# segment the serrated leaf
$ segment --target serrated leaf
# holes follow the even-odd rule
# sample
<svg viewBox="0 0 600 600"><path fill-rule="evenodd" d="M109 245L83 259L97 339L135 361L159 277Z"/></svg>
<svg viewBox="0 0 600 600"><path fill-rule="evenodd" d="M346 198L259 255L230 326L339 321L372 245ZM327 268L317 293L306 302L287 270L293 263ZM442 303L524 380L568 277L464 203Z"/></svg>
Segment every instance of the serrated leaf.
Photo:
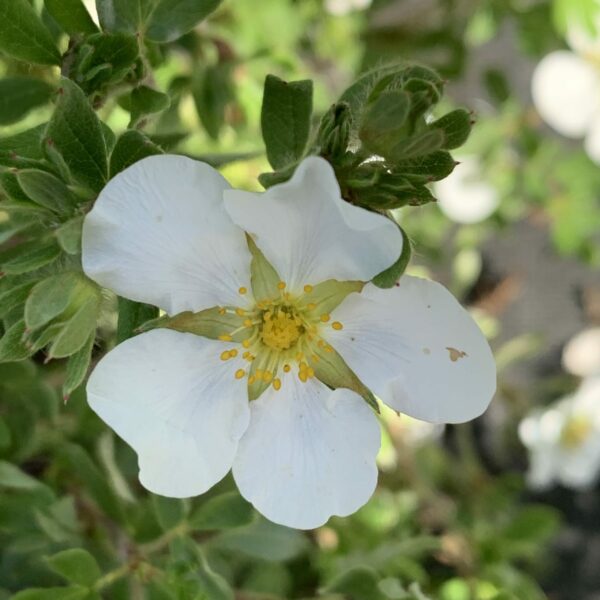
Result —
<svg viewBox="0 0 600 600"><path fill-rule="evenodd" d="M310 133L312 109L312 98L313 90L312 81L308 80L287 82L273 75L268 75L265 81L261 115L261 124L268 160L275 171L281 169L300 160L306 148Z"/></svg>
<svg viewBox="0 0 600 600"><path fill-rule="evenodd" d="M32 77L18 76L0 78L0 125L7 125L15 122L21 119L32 109L47 103L50 99L53 90L52 86L44 81Z"/></svg>
<svg viewBox="0 0 600 600"><path fill-rule="evenodd" d="M251 504L246 501L238 492L229 492L209 499L200 506L194 512L189 519L190 527L196 530L216 530L231 529L247 525L251 522L255 514Z"/></svg>
<svg viewBox="0 0 600 600"><path fill-rule="evenodd" d="M77 584L90 587L100 578L102 574L96 560L90 553L83 549L79 548L71 548L55 554L47 559L48 566L56 573L71 583Z"/></svg>
<svg viewBox="0 0 600 600"><path fill-rule="evenodd" d="M95 339L95 331L90 334L85 344L75 353L70 356L67 363L65 378L62 388L63 398L68 398L73 391L83 382L87 374L91 360L91 356Z"/></svg>
<svg viewBox="0 0 600 600"><path fill-rule="evenodd" d="M107 167L106 146L99 120L82 91L77 85L66 78L61 78L61 90L55 110L46 130L47 143L51 145L64 160L71 174L77 181L95 191L99 191L104 185L107 179Z"/></svg>
<svg viewBox="0 0 600 600"><path fill-rule="evenodd" d="M17 179L22 189L29 198L37 204L58 214L65 214L71 211L72 207L75 202L73 195L67 187L65 183L53 175L44 171L33 169L22 169L17 174Z"/></svg>
<svg viewBox="0 0 600 600"><path fill-rule="evenodd" d="M444 136L444 141L442 147L445 151L457 148L464 144L468 138L472 128L470 113L463 109L457 109L447 114L430 124L428 128L440 130Z"/></svg>
<svg viewBox="0 0 600 600"><path fill-rule="evenodd" d="M130 96L130 107L131 119L129 125L130 128L137 126L145 115L157 113L162 111L169 107L170 100L168 95L153 89L147 86L142 85L133 89Z"/></svg>
<svg viewBox="0 0 600 600"><path fill-rule="evenodd" d="M26 0L0 0L0 49L9 55L21 60L43 65L58 65L61 61L61 57L49 31L43 24L31 4Z"/></svg>
<svg viewBox="0 0 600 600"><path fill-rule="evenodd" d="M164 153L164 152L142 133L135 130L129 130L122 134L118 139L112 152L110 160L110 174L111 178L129 166L145 157Z"/></svg>
<svg viewBox="0 0 600 600"><path fill-rule="evenodd" d="M387 269L377 275L373 278L372 283L378 287L383 288L390 288L394 286L406 269L410 260L412 254L410 241L407 235L403 229L399 227L402 234L403 241L401 254L396 262Z"/></svg>
<svg viewBox="0 0 600 600"><path fill-rule="evenodd" d="M51 16L65 32L72 36L80 33L87 34L97 33L98 29L93 21L82 0L44 0L45 6Z"/></svg>

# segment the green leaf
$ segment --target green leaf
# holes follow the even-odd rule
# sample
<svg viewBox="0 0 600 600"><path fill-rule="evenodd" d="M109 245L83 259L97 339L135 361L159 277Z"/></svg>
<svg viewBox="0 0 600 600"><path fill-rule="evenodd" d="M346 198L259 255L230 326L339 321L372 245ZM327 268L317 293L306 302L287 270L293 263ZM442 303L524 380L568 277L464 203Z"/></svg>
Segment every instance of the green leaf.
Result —
<svg viewBox="0 0 600 600"><path fill-rule="evenodd" d="M70 356L67 363L65 378L62 388L63 397L66 401L71 394L83 381L87 374L91 360L91 356L95 340L95 331L90 334L85 344L75 353Z"/></svg>
<svg viewBox="0 0 600 600"><path fill-rule="evenodd" d="M52 358L63 358L73 354L82 348L96 327L100 304L100 300L98 296L90 296L73 316L66 324L49 349L48 356Z"/></svg>
<svg viewBox="0 0 600 600"><path fill-rule="evenodd" d="M149 11L152 9L154 2L149 2L146 0L96 0L96 6L101 26L103 30L114 32L124 32L135 34L142 32L142 25L145 21Z"/></svg>
<svg viewBox="0 0 600 600"><path fill-rule="evenodd" d="M26 0L0 0L0 49L11 56L24 61L44 65L58 65L61 61L61 57L49 31L42 23L31 4Z"/></svg>
<svg viewBox="0 0 600 600"><path fill-rule="evenodd" d="M176 498L170 498L154 494L152 494L152 502L155 514L159 524L164 531L167 531L182 523L186 515L186 506L183 500Z"/></svg>
<svg viewBox="0 0 600 600"><path fill-rule="evenodd" d="M83 291L88 285L82 273L67 272L48 277L35 285L31 291L25 305L25 321L28 329L34 330L48 323L53 319L63 313L75 299L77 293Z"/></svg>
<svg viewBox="0 0 600 600"><path fill-rule="evenodd" d="M157 113L162 111L169 107L170 99L168 95L143 85L132 90L130 97L130 107L131 119L128 127L132 128L140 124L140 120L147 115Z"/></svg>
<svg viewBox="0 0 600 600"><path fill-rule="evenodd" d="M111 178L131 165L145 157L159 154L163 151L141 132L134 130L130 130L123 133L118 139L111 155L110 162L110 176Z"/></svg>
<svg viewBox="0 0 600 600"><path fill-rule="evenodd" d="M43 124L20 133L0 139L0 164L8 166L22 167L29 165L28 159L35 161L44 158L41 141L46 128L46 124Z"/></svg>
<svg viewBox="0 0 600 600"><path fill-rule="evenodd" d="M89 589L78 586L71 586L67 587L41 588L33 588L28 590L24 590L11 597L11 600L91 600Z"/></svg>
<svg viewBox="0 0 600 600"><path fill-rule="evenodd" d="M0 340L0 362L8 362L19 361L29 357L32 353L30 349L25 345L23 339L25 332L25 322L21 319L8 328Z"/></svg>
<svg viewBox="0 0 600 600"><path fill-rule="evenodd" d="M250 267L251 273L251 283L254 296L257 301L262 301L274 298L278 296L280 291L278 285L281 280L278 274L272 265L267 260L262 252L257 246L251 236L247 234L246 239L252 258Z"/></svg>
<svg viewBox="0 0 600 600"><path fill-rule="evenodd" d="M441 147L446 150L456 149L465 143L470 134L472 126L472 118L469 112L463 109L457 109L447 114L430 124L428 128L440 130L444 136L444 141Z"/></svg>
<svg viewBox="0 0 600 600"><path fill-rule="evenodd" d="M72 208L74 201L73 195L64 183L59 179L53 175L44 171L33 169L22 169L17 174L17 179L22 189L29 198L36 203L58 214L64 214L69 212Z"/></svg>
<svg viewBox="0 0 600 600"><path fill-rule="evenodd" d="M360 566L352 569L334 579L324 590L328 593L339 593L349 600L363 600L367 598L370 600L387 600L387 596L383 594L378 585L379 578L374 570L367 567Z"/></svg>
<svg viewBox="0 0 600 600"><path fill-rule="evenodd" d="M216 530L231 529L247 525L251 522L254 516L254 512L252 506L237 492L230 492L211 498L203 503L191 516L189 521L192 528L196 530Z"/></svg>
<svg viewBox="0 0 600 600"><path fill-rule="evenodd" d="M146 31L146 37L155 42L170 42L180 37L192 29L218 7L222 0L158 0L150 15Z"/></svg>
<svg viewBox="0 0 600 600"><path fill-rule="evenodd" d="M291 560L304 553L308 545L306 537L299 531L270 522L263 518L259 518L245 527L223 532L212 540L211 544L217 547L240 552L254 558L275 562Z"/></svg>
<svg viewBox="0 0 600 600"><path fill-rule="evenodd" d="M106 147L100 123L84 94L78 86L66 78L62 78L59 99L46 131L47 143L52 145L64 160L74 178L94 191L99 191L104 185L107 179L107 168Z"/></svg>
<svg viewBox="0 0 600 600"><path fill-rule="evenodd" d="M148 321L157 318L159 313L159 309L151 305L136 302L119 296L118 303L117 343L120 343L135 335L136 331L140 326Z"/></svg>
<svg viewBox="0 0 600 600"><path fill-rule="evenodd" d="M83 216L82 216L69 220L54 231L59 244L67 254L74 255L81 253L81 244L83 220Z"/></svg>
<svg viewBox="0 0 600 600"><path fill-rule="evenodd" d="M3 263L0 267L0 271L2 271L6 274L20 274L32 271L47 265L57 259L60 254L60 247L52 240L39 243L23 244L18 247L19 254Z"/></svg>
<svg viewBox="0 0 600 600"><path fill-rule="evenodd" d="M359 132L360 139L369 151L386 157L390 148L397 142L399 137L404 133L406 121L409 115L410 103L410 95L402 90L395 90L381 93L376 100L368 105L363 115L363 119Z"/></svg>
<svg viewBox="0 0 600 600"><path fill-rule="evenodd" d="M30 291L35 284L35 282L26 282L21 284L17 284L0 293L0 318L2 318L13 309L21 304L25 303Z"/></svg>
<svg viewBox="0 0 600 600"><path fill-rule="evenodd" d="M48 102L53 91L53 87L49 84L39 79L22 76L16 76L0 79L0 125L7 125L15 122L21 119L31 110Z"/></svg>
<svg viewBox="0 0 600 600"><path fill-rule="evenodd" d="M200 596L212 600L235 600L235 596L233 591L225 578L221 575L213 570L208 563L202 551L199 551L199 568L195 570L195 574L198 579L203 591L206 595Z"/></svg>
<svg viewBox="0 0 600 600"><path fill-rule="evenodd" d="M83 549L79 548L66 549L46 559L50 568L69 582L90 587L100 578L102 574L96 560L90 553Z"/></svg>
<svg viewBox="0 0 600 600"><path fill-rule="evenodd" d="M274 170L281 169L300 160L304 154L309 137L311 124L313 85L311 80L287 82L273 75L268 75L265 81L261 117L261 124L263 136L269 161Z"/></svg>
<svg viewBox="0 0 600 600"><path fill-rule="evenodd" d="M394 286L406 269L410 260L412 254L410 241L407 235L403 229L399 227L402 234L403 241L401 254L396 262L387 269L377 275L373 278L372 283L378 287L383 288L390 288Z"/></svg>
<svg viewBox="0 0 600 600"><path fill-rule="evenodd" d="M231 75L232 65L228 63L223 63L197 70L194 77L191 90L198 115L206 131L211 138L217 140L225 120L225 110L227 105L233 98Z"/></svg>
<svg viewBox="0 0 600 600"><path fill-rule="evenodd" d="M0 461L0 487L18 490L32 490L41 487L40 481L22 471L20 468L6 461Z"/></svg>
<svg viewBox="0 0 600 600"><path fill-rule="evenodd" d="M45 7L53 18L64 31L70 35L73 36L79 33L88 34L96 33L98 29L92 19L86 8L81 0L44 0Z"/></svg>
<svg viewBox="0 0 600 600"><path fill-rule="evenodd" d="M12 441L12 437L11 430L5 419L0 415L0 452L7 450L10 446Z"/></svg>

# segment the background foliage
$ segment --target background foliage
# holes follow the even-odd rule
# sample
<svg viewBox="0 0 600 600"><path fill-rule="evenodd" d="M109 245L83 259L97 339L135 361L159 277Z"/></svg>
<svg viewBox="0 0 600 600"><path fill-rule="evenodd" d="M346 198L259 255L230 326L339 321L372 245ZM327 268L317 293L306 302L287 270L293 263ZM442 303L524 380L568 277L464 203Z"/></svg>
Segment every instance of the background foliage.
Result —
<svg viewBox="0 0 600 600"><path fill-rule="evenodd" d="M555 328L554 315L546 313L539 328L524 329L508 308L516 274L494 265L505 239L519 246L523 226L539 230L550 258L585 279L600 262L600 172L576 143L568 143L545 128L532 107L522 75L544 54L563 45L562 35L572 11L589 21L593 2L502 0L375 0L370 8L358 0L96 0L95 4L78 0L0 0L0 439L0 599L147 599L272 600L283 598L445 600L590 599L597 581L566 566L573 580L553 576L574 557L560 542L569 522L587 519L597 498L560 491L534 497L524 487L526 459L516 435L516 423L531 406L547 404L576 385L544 350L559 347L576 328L573 320L561 339L544 336ZM287 179L305 154L321 154L333 164L346 200L395 217L414 249L409 270L437 276L473 309L495 346L500 372L499 393L489 414L474 424L438 430L385 412L380 484L375 497L356 514L305 534L262 520L238 494L230 477L202 497L182 502L150 495L137 483L136 456L87 407L82 384L92 363L158 313L154 308L111 296L81 273L81 221L106 181L140 158L165 152L186 154L221 168L233 185L256 190ZM454 152L479 156L484 174L502 199L492 217L477 225L455 226L436 207L432 182L446 177L455 167ZM389 287L406 268L410 251L376 282ZM501 47L491 61L479 60L488 48ZM542 278L542 264L528 276ZM534 302L544 300L535 286ZM587 311L588 322L600 314Z"/></svg>

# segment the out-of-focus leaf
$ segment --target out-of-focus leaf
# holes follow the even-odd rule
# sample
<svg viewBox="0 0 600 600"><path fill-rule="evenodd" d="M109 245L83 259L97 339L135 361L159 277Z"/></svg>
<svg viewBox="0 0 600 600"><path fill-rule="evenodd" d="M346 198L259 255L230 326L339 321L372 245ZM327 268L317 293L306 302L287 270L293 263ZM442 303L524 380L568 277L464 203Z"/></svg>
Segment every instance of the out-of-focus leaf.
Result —
<svg viewBox="0 0 600 600"><path fill-rule="evenodd" d="M217 139L225 120L225 107L231 100L233 96L231 78L231 67L227 62L197 70L192 83L192 93L198 115L210 138Z"/></svg>
<svg viewBox="0 0 600 600"><path fill-rule="evenodd" d="M11 600L82 600L87 599L92 600L89 589L81 586L70 586L68 587L40 588L34 588L22 591L12 596Z"/></svg>
<svg viewBox="0 0 600 600"><path fill-rule="evenodd" d="M158 495L152 495L152 502L155 514L159 524L164 531L170 530L179 524L184 520L186 513L186 506L183 500L176 498L169 498Z"/></svg>
<svg viewBox="0 0 600 600"><path fill-rule="evenodd" d="M0 125L7 125L17 121L24 117L29 111L48 102L53 91L53 87L44 81L35 78L22 76L16 76L0 79Z"/></svg>
<svg viewBox="0 0 600 600"><path fill-rule="evenodd" d="M128 130L119 137L112 152L110 160L110 176L113 177L124 169L145 157L164 153L161 149L142 133L135 130Z"/></svg>
<svg viewBox="0 0 600 600"><path fill-rule="evenodd" d="M78 584L84 586L92 586L101 576L101 571L95 559L90 553L83 549L79 548L71 548L55 554L47 559L48 566L55 572L71 583Z"/></svg>
<svg viewBox="0 0 600 600"><path fill-rule="evenodd" d="M0 49L10 55L21 60L43 65L51 65L60 64L61 57L49 31L42 23L31 4L26 0L0 0Z"/></svg>
<svg viewBox="0 0 600 600"><path fill-rule="evenodd" d="M192 528L198 530L213 530L230 529L247 525L251 522L254 516L254 512L252 506L236 492L229 492L210 499L202 504L191 516L189 520Z"/></svg>
<svg viewBox="0 0 600 600"><path fill-rule="evenodd" d="M83 217L77 217L65 223L56 229L55 234L59 244L67 254L74 255L81 253L81 241L82 233Z"/></svg>
<svg viewBox="0 0 600 600"><path fill-rule="evenodd" d="M7 274L20 274L32 271L47 265L57 259L60 253L60 247L52 240L39 242L34 242L20 245L18 254L11 258L0 264L0 270Z"/></svg>
<svg viewBox="0 0 600 600"><path fill-rule="evenodd" d="M63 398L67 399L70 395L84 380L90 365L91 359L91 355L95 339L95 331L90 334L85 344L75 353L70 356L67 364L64 383L62 388Z"/></svg>
<svg viewBox="0 0 600 600"><path fill-rule="evenodd" d="M5 461L0 461L0 487L18 490L30 490L38 488L42 485L39 481L24 472L16 466Z"/></svg>
<svg viewBox="0 0 600 600"><path fill-rule="evenodd" d="M273 169L278 170L295 163L302 157L306 148L310 132L312 108L312 81L308 80L291 82L287 82L273 75L268 75L265 81L261 117L262 132L266 147L267 156Z"/></svg>
<svg viewBox="0 0 600 600"><path fill-rule="evenodd" d="M55 110L46 130L46 143L51 145L62 157L67 165L72 176L82 184L94 191L100 191L107 179L107 169L106 146L99 120L80 88L68 79L62 77L61 84L61 90Z"/></svg>
<svg viewBox="0 0 600 600"><path fill-rule="evenodd" d="M79 33L88 34L96 33L98 30L86 8L81 0L44 0L45 7L54 19L65 32L72 36Z"/></svg>
<svg viewBox="0 0 600 600"><path fill-rule="evenodd" d="M170 100L168 95L153 89L147 86L142 85L132 90L130 97L130 107L131 119L128 127L134 127L140 124L140 120L147 115L160 112L169 107Z"/></svg>
<svg viewBox="0 0 600 600"><path fill-rule="evenodd" d="M25 332L25 324L24 320L19 320L10 327L6 331L0 340L0 362L9 362L22 360L28 357L32 354L31 350L26 346L23 340Z"/></svg>
<svg viewBox="0 0 600 600"><path fill-rule="evenodd" d="M341 593L344 597L350 600L363 600L368 598L370 600L387 600L387 598L381 591L378 586L379 579L376 573L371 569L364 567L356 567L338 577L324 588L327 593Z"/></svg>
<svg viewBox="0 0 600 600"><path fill-rule="evenodd" d="M17 174L17 179L22 189L32 201L56 213L61 214L67 213L71 210L74 203L73 195L64 183L52 174L36 169L22 169Z"/></svg>
<svg viewBox="0 0 600 600"><path fill-rule="evenodd" d="M463 109L457 109L447 114L430 124L428 128L440 130L444 136L443 149L448 150L457 148L464 144L468 138L472 127L472 118L470 113Z"/></svg>
<svg viewBox="0 0 600 600"><path fill-rule="evenodd" d="M146 37L155 42L170 42L180 37L189 31L216 9L220 4L222 0L158 0L150 15L146 31Z"/></svg>

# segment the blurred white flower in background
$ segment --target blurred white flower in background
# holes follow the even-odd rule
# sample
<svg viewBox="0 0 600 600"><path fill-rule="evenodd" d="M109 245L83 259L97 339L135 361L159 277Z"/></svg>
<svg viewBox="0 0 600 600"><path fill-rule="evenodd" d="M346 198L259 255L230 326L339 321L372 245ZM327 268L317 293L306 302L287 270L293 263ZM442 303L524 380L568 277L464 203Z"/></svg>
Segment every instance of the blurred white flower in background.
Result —
<svg viewBox="0 0 600 600"><path fill-rule="evenodd" d="M536 409L522 421L519 427L519 436L529 452L530 464L527 477L530 487L538 489L546 489L557 483L576 489L590 488L597 481L600 474L600 376L585 379L574 394L554 404L546 409Z"/></svg>
<svg viewBox="0 0 600 600"><path fill-rule="evenodd" d="M562 359L562 363L565 370L570 373L580 377L586 377L594 375L600 375L600 327L594 327L582 331L575 336L568 342L563 351Z"/></svg>
<svg viewBox="0 0 600 600"><path fill-rule="evenodd" d="M495 188L484 178L481 164L477 158L469 156L460 158L460 163L448 177L434 184L434 192L441 210L449 219L462 224L470 224L479 222L487 218L495 211L499 204L499 197Z"/></svg>
<svg viewBox="0 0 600 600"><path fill-rule="evenodd" d="M553 52L544 57L536 67L532 80L531 89L533 101L542 119L560 134L570 138L585 138L585 149L589 157L594 161L600 163L600 38L591 35L583 27L573 24L568 29L566 37L569 45L573 51L563 50Z"/></svg>
<svg viewBox="0 0 600 600"><path fill-rule="evenodd" d="M371 5L372 0L326 0L325 5L326 11L335 16L342 16L354 11L366 9Z"/></svg>

